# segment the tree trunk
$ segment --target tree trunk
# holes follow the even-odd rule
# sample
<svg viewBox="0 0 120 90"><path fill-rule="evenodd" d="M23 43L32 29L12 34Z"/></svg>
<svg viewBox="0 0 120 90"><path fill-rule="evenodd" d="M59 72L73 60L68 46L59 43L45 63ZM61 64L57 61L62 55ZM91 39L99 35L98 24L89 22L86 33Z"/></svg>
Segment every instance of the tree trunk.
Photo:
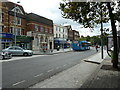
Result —
<svg viewBox="0 0 120 90"><path fill-rule="evenodd" d="M117 32L115 24L114 16L112 12L111 5L110 7L110 2L107 3L107 4L109 12L109 16L111 21L111 25L113 37L113 42L114 48L113 53L113 57L112 61L113 65L114 68L118 68L118 52L117 48L118 50L117 45Z"/></svg>

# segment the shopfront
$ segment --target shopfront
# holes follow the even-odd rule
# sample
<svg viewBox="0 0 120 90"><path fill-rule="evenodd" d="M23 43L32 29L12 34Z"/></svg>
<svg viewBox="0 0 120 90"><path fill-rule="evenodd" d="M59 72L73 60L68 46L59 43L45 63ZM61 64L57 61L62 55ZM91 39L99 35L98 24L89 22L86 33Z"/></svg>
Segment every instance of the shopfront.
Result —
<svg viewBox="0 0 120 90"><path fill-rule="evenodd" d="M25 49L29 49L32 50L32 40L33 38L29 36L16 36L16 45L21 47ZM15 37L15 36L14 35L14 37ZM13 43L14 43L14 42L13 41Z"/></svg>
<svg viewBox="0 0 120 90"><path fill-rule="evenodd" d="M64 40L54 40L54 49L57 49L58 45L59 47L60 48L67 48L67 42Z"/></svg>
<svg viewBox="0 0 120 90"><path fill-rule="evenodd" d="M0 47L1 50L6 48L12 45L13 39L13 34L4 33L0 33L0 36L1 48Z"/></svg>

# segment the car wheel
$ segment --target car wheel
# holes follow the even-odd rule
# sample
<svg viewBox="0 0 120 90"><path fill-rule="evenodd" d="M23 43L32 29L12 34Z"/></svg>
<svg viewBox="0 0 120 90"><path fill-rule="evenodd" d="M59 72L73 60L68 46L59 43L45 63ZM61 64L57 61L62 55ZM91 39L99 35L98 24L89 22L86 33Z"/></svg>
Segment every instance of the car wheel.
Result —
<svg viewBox="0 0 120 90"><path fill-rule="evenodd" d="M0 60L3 60L4 58L5 57L1 55L0 58Z"/></svg>
<svg viewBox="0 0 120 90"><path fill-rule="evenodd" d="M22 55L27 56L28 56L28 53L25 53Z"/></svg>

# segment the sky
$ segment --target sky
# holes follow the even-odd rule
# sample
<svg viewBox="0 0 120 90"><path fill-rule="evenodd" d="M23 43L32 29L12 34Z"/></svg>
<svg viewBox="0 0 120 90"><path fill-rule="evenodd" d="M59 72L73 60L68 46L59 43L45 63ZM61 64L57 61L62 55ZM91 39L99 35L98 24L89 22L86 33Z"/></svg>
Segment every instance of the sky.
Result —
<svg viewBox="0 0 120 90"><path fill-rule="evenodd" d="M21 2L19 4L24 7L25 12L30 13L31 13L31 12L47 18L53 20L53 23L57 24L66 25L71 25L73 30L79 31L80 37L81 35L85 36L89 35L90 36L100 35L100 27L99 25L96 29L95 27L94 30L92 30L88 28L83 28L82 25L79 24L72 20L63 18L61 14L61 12L59 8L60 1L61 2L63 1L61 0L8 0L15 3L19 1ZM109 24L105 24L105 27L108 28L110 27Z"/></svg>

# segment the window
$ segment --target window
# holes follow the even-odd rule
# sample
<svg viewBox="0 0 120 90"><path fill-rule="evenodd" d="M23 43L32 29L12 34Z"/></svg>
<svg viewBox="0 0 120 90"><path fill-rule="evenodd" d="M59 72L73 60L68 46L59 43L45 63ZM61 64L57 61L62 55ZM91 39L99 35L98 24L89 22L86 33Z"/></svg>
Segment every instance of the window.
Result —
<svg viewBox="0 0 120 90"><path fill-rule="evenodd" d="M45 32L48 33L48 28L45 28Z"/></svg>
<svg viewBox="0 0 120 90"><path fill-rule="evenodd" d="M13 27L10 27L10 33L13 33Z"/></svg>
<svg viewBox="0 0 120 90"><path fill-rule="evenodd" d="M60 33L59 35L59 39L61 37Z"/></svg>
<svg viewBox="0 0 120 90"><path fill-rule="evenodd" d="M40 28L41 33L42 32L44 32L44 29L42 25Z"/></svg>
<svg viewBox="0 0 120 90"><path fill-rule="evenodd" d="M0 13L0 22L2 22L2 13Z"/></svg>
<svg viewBox="0 0 120 90"><path fill-rule="evenodd" d="M51 28L49 32L52 33L52 29Z"/></svg>
<svg viewBox="0 0 120 90"><path fill-rule="evenodd" d="M56 34L56 39L58 36L58 34Z"/></svg>
<svg viewBox="0 0 120 90"><path fill-rule="evenodd" d="M21 35L21 28L16 28L16 35Z"/></svg>
<svg viewBox="0 0 120 90"><path fill-rule="evenodd" d="M21 18L17 17L17 24L21 25Z"/></svg>
<svg viewBox="0 0 120 90"><path fill-rule="evenodd" d="M38 31L38 25L36 23L35 27L35 31Z"/></svg>
<svg viewBox="0 0 120 90"><path fill-rule="evenodd" d="M56 26L56 30L57 32L57 28Z"/></svg>
<svg viewBox="0 0 120 90"><path fill-rule="evenodd" d="M9 47L9 50L13 50L15 49L11 47L10 49Z"/></svg>
<svg viewBox="0 0 120 90"><path fill-rule="evenodd" d="M2 26L0 26L0 32L2 32Z"/></svg>

